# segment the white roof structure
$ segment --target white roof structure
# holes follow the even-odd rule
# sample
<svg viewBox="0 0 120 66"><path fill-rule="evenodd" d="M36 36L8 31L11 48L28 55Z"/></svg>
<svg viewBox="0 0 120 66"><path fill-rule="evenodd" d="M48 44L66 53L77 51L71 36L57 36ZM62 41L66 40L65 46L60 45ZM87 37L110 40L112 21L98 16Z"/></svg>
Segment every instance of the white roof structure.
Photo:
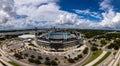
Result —
<svg viewBox="0 0 120 66"><path fill-rule="evenodd" d="M30 39L35 38L35 35L27 34L26 34L24 35L19 36L17 37L25 39L32 38Z"/></svg>

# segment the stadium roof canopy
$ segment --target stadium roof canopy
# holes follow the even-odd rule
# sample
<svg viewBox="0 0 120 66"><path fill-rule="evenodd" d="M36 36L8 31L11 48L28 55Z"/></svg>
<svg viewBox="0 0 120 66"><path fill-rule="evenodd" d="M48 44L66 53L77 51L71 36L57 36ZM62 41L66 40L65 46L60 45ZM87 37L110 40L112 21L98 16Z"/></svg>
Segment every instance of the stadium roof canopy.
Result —
<svg viewBox="0 0 120 66"><path fill-rule="evenodd" d="M35 38L35 35L27 34L23 35L17 37L25 39L31 38Z"/></svg>

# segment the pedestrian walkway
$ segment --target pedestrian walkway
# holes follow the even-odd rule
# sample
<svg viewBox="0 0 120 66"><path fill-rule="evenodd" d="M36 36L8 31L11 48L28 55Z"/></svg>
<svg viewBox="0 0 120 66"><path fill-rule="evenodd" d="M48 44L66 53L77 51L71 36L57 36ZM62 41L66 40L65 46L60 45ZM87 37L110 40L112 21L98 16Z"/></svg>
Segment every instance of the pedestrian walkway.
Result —
<svg viewBox="0 0 120 66"><path fill-rule="evenodd" d="M107 52L108 51L103 51L101 55L91 62L84 66L92 66L102 58Z"/></svg>

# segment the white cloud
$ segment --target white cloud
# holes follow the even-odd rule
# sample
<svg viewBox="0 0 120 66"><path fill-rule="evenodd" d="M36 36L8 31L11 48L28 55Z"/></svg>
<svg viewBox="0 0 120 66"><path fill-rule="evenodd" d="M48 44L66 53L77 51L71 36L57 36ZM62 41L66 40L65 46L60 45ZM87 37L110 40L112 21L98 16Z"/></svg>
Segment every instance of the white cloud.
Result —
<svg viewBox="0 0 120 66"><path fill-rule="evenodd" d="M120 22L120 13L116 13L116 15L112 20L112 22L116 22L114 23L119 22Z"/></svg>
<svg viewBox="0 0 120 66"><path fill-rule="evenodd" d="M0 24L6 23L8 20L9 19L15 16L13 15L15 14L14 11L13 6L14 8L14 1L12 0L6 1L8 0L0 0Z"/></svg>
<svg viewBox="0 0 120 66"><path fill-rule="evenodd" d="M110 27L113 22L111 20L115 17L115 13L111 8L108 12L102 13L103 17L103 19L101 23L99 23L103 26L107 26L108 24Z"/></svg>
<svg viewBox="0 0 120 66"><path fill-rule="evenodd" d="M99 8L103 10L106 11L102 13L103 19L100 23L101 27L108 27L113 29L120 29L120 28L118 24L120 24L120 18L119 20L120 14L119 12L115 12L113 6L109 4L111 4L111 0L103 0L105 1L101 2L100 7L102 8ZM118 27L119 27L119 28L118 28Z"/></svg>
<svg viewBox="0 0 120 66"><path fill-rule="evenodd" d="M92 12L88 9L84 10L76 10L74 11L78 14L82 14L92 16L92 17L102 19L100 14L96 12Z"/></svg>
<svg viewBox="0 0 120 66"><path fill-rule="evenodd" d="M111 0L102 0L104 1L100 3L100 9L104 10L108 10L113 8L112 4L111 6L110 3L111 5Z"/></svg>
<svg viewBox="0 0 120 66"><path fill-rule="evenodd" d="M104 1L100 3L100 9L103 10L104 10L104 12L100 14L96 12L91 12L89 9L85 10L76 10L75 9L76 13L82 14L89 15L93 17L101 19L101 15L103 19L100 22L96 23L88 19L82 18L83 17L76 14L67 12L67 11L60 10L60 6L59 6L55 3L59 1L57 0L13 0L1 0L0 3L0 24L4 24L0 27L15 28L31 28L36 26L41 27L49 27L53 26L60 27L77 28L87 29L100 29L108 27L111 28L116 29L120 29L119 25L120 23L120 14L119 12L115 12L113 6L109 4L112 2L109 0L104 0ZM15 19L13 18L17 15L16 14L20 16L26 17L25 18Z"/></svg>

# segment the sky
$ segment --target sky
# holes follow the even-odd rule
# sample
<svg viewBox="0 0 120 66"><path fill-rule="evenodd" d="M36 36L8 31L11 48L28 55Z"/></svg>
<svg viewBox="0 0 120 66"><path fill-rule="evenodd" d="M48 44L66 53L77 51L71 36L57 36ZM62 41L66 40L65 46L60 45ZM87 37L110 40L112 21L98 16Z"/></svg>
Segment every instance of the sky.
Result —
<svg viewBox="0 0 120 66"><path fill-rule="evenodd" d="M55 27L53 26L60 28L69 28L86 29L109 29L114 30L112 29L119 30L120 28L120 4L120 0L0 0L0 30L11 29L25 29L37 27L40 28L44 28Z"/></svg>

